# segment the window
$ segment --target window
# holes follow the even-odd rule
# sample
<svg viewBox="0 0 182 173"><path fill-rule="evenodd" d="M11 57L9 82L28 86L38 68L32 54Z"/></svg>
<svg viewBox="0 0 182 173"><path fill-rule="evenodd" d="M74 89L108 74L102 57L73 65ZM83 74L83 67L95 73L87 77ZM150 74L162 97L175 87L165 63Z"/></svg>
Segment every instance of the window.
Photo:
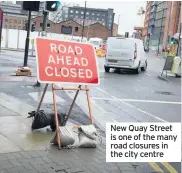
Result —
<svg viewBox="0 0 182 173"><path fill-rule="evenodd" d="M18 24L21 24L21 20L18 20Z"/></svg>
<svg viewBox="0 0 182 173"><path fill-rule="evenodd" d="M81 14L84 14L83 10L82 12L81 10Z"/></svg>
<svg viewBox="0 0 182 173"><path fill-rule="evenodd" d="M93 17L95 14L96 13L92 13Z"/></svg>
<svg viewBox="0 0 182 173"><path fill-rule="evenodd" d="M77 11L74 13L78 14L80 12Z"/></svg>
<svg viewBox="0 0 182 173"><path fill-rule="evenodd" d="M86 19L89 19L89 17L86 17Z"/></svg>
<svg viewBox="0 0 182 173"><path fill-rule="evenodd" d="M14 20L14 23L17 23L17 20Z"/></svg>
<svg viewBox="0 0 182 173"><path fill-rule="evenodd" d="M76 15L75 17L77 20L78 16L78 15Z"/></svg>
<svg viewBox="0 0 182 173"><path fill-rule="evenodd" d="M110 15L110 20L112 17L112 15Z"/></svg>
<svg viewBox="0 0 182 173"><path fill-rule="evenodd" d="M47 26L47 28L50 28L50 23L48 23Z"/></svg>
<svg viewBox="0 0 182 173"><path fill-rule="evenodd" d="M8 19L5 19L5 22L8 22Z"/></svg>
<svg viewBox="0 0 182 173"><path fill-rule="evenodd" d="M40 23L40 27L42 27L43 23Z"/></svg>
<svg viewBox="0 0 182 173"><path fill-rule="evenodd" d="M11 20L10 18L9 23L12 23L12 19Z"/></svg>
<svg viewBox="0 0 182 173"><path fill-rule="evenodd" d="M68 17L67 13L65 16L66 20Z"/></svg>
<svg viewBox="0 0 182 173"><path fill-rule="evenodd" d="M83 16L81 16L81 19L83 19Z"/></svg>
<svg viewBox="0 0 182 173"><path fill-rule="evenodd" d="M21 30L21 26L19 26L18 29Z"/></svg>
<svg viewBox="0 0 182 173"><path fill-rule="evenodd" d="M70 18L74 17L72 16L74 15L70 15Z"/></svg>
<svg viewBox="0 0 182 173"><path fill-rule="evenodd" d="M5 28L7 28L7 25L5 25Z"/></svg>
<svg viewBox="0 0 182 173"><path fill-rule="evenodd" d="M99 12L97 15L98 16L100 16Z"/></svg>
<svg viewBox="0 0 182 173"><path fill-rule="evenodd" d="M9 29L13 28L11 27L13 26L9 25Z"/></svg>
<svg viewBox="0 0 182 173"><path fill-rule="evenodd" d="M87 15L89 15L89 12L86 12Z"/></svg>
<svg viewBox="0 0 182 173"><path fill-rule="evenodd" d="M99 19L100 18L95 19L98 21Z"/></svg>
<svg viewBox="0 0 182 173"><path fill-rule="evenodd" d="M72 34L72 27L70 26L67 27L67 26L62 25L61 29L61 33L64 34Z"/></svg>
<svg viewBox="0 0 182 173"><path fill-rule="evenodd" d="M103 19L102 17L102 21L105 21L104 17Z"/></svg>
<svg viewBox="0 0 182 173"><path fill-rule="evenodd" d="M78 32L78 27L75 27L75 32Z"/></svg>
<svg viewBox="0 0 182 173"><path fill-rule="evenodd" d="M73 10L71 10L70 13L73 13Z"/></svg>

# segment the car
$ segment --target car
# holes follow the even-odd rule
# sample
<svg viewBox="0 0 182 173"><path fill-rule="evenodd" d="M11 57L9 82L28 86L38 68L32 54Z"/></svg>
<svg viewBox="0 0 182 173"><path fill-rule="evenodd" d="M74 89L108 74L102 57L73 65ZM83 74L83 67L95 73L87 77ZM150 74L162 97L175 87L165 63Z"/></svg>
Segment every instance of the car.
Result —
<svg viewBox="0 0 182 173"><path fill-rule="evenodd" d="M109 37L107 41L107 47L104 66L105 72L109 72L111 68L118 69L128 69L136 71L134 72L138 74L139 74L140 70L144 72L147 68L147 60L146 55L144 50L143 41L139 39L132 38L118 37Z"/></svg>

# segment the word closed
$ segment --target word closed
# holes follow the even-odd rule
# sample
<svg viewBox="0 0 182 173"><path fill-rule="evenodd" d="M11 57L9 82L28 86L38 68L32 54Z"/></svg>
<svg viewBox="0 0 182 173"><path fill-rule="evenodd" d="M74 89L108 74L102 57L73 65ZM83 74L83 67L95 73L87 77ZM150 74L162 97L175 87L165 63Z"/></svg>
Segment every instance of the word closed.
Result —
<svg viewBox="0 0 182 173"><path fill-rule="evenodd" d="M49 83L71 83L84 84L89 85L87 84L92 84L94 85L99 84L99 80L97 66L95 51L92 45L88 44L74 42L54 40L45 38L36 38L36 47L37 61L38 75L38 79L40 82Z"/></svg>

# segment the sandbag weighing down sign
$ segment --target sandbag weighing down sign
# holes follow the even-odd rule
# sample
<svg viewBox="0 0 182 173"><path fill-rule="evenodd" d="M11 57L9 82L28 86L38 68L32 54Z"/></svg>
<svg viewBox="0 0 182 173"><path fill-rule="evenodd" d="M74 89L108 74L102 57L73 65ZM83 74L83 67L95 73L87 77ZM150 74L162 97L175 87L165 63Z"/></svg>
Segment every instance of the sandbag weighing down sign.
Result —
<svg viewBox="0 0 182 173"><path fill-rule="evenodd" d="M94 85L99 84L98 67L97 68L96 55L95 50L92 45L88 44L66 41L55 40L46 38L36 38L35 41L36 48L38 75L38 80L43 83L76 83L82 85L82 84L86 85L90 84Z"/></svg>

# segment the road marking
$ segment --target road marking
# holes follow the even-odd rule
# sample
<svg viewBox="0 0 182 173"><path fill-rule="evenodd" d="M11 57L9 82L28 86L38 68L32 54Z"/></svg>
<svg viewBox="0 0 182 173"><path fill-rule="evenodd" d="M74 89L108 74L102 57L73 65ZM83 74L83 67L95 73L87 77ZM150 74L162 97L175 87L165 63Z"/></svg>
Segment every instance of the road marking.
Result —
<svg viewBox="0 0 182 173"><path fill-rule="evenodd" d="M111 95L105 91L97 87L96 89L100 90L101 91L111 97L116 100L118 100L122 103L127 105L133 108L134 108L140 112L144 113L149 116L151 116L151 117L163 122L168 122L152 114L142 110L130 104L125 102L121 99L117 99L117 98Z"/></svg>
<svg viewBox="0 0 182 173"><path fill-rule="evenodd" d="M146 75L151 77L151 75L147 73L143 73Z"/></svg>
<svg viewBox="0 0 182 173"><path fill-rule="evenodd" d="M98 105L95 101L96 100L91 100L91 103L94 105L100 110L105 113L109 113L107 111Z"/></svg>
<svg viewBox="0 0 182 173"><path fill-rule="evenodd" d="M111 98L105 98L95 97L91 97L92 99L97 100L108 100L113 101L117 100L115 101L128 102L139 102L150 103L154 103L169 104L174 104L181 105L182 103L182 102L173 102L167 101L153 100L144 100L130 99L125 99Z"/></svg>
<svg viewBox="0 0 182 173"><path fill-rule="evenodd" d="M178 173L169 163L161 162L162 165L171 173Z"/></svg>
<svg viewBox="0 0 182 173"><path fill-rule="evenodd" d="M119 122L114 119L112 119L112 121L117 123Z"/></svg>
<svg viewBox="0 0 182 173"><path fill-rule="evenodd" d="M96 89L104 93L105 94L106 94L110 97L114 99L118 99L116 97L111 95L107 92L98 87L96 87Z"/></svg>
<svg viewBox="0 0 182 173"><path fill-rule="evenodd" d="M164 171L156 164L158 163L153 162L149 162L150 166L157 172L160 173L164 173Z"/></svg>

